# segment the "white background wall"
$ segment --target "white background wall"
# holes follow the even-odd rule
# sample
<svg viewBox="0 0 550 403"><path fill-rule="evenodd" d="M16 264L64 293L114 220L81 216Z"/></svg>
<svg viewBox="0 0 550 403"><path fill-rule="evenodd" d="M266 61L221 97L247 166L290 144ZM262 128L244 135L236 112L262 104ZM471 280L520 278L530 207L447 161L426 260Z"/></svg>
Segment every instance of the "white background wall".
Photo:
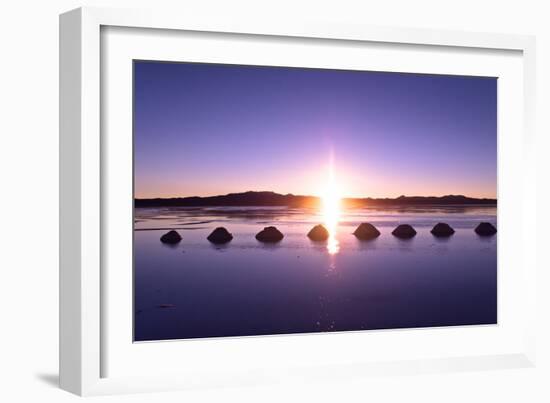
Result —
<svg viewBox="0 0 550 403"><path fill-rule="evenodd" d="M547 154L550 150L548 115L550 110L550 13L544 1L463 0L459 1L430 0L324 1L275 0L177 1L131 1L13 0L0 3L0 169L1 181L0 262L0 399L7 402L22 401L75 401L75 397L56 388L57 377L58 229L58 14L81 5L96 5L116 7L165 7L179 5L181 12L210 13L227 16L244 13L251 17L268 13L273 19L298 18L313 16L327 20L358 22L368 24L461 29L481 31L535 34L538 40L538 111L540 184L545 186L539 192L539 259L545 259L545 269L550 270L549 260L543 253L550 238L542 227L550 228L547 209L550 163ZM191 401L195 402L244 401L415 401L432 402L509 401L550 402L550 298L549 275L543 271L540 275L540 300L539 363L535 369L395 377L376 377L346 382L237 389L94 398L103 401Z"/></svg>

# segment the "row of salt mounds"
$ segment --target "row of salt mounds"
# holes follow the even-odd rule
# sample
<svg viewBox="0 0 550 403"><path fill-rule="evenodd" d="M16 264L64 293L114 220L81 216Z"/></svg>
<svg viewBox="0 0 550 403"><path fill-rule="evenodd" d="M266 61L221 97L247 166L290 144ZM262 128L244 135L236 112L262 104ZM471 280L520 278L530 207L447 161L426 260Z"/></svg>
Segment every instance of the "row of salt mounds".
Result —
<svg viewBox="0 0 550 403"><path fill-rule="evenodd" d="M275 243L280 241L285 237L275 226L269 226L260 231L255 237L258 241L268 243ZM371 240L377 238L381 233L375 226L369 223L361 223L353 233L359 240ZM233 235L224 227L217 227L206 239L215 244L224 244L229 242L233 239ZM392 232L393 235L402 239L408 239L414 237L417 233L415 229L409 224L400 224ZM307 235L311 240L318 241L326 241L329 237L329 232L323 225L319 224L314 226ZM437 237L448 237L454 234L455 230L447 223L439 223L434 226L430 232ZM496 234L497 230L493 225L487 222L482 222L473 230L480 236L491 236ZM182 239L181 235L175 230L171 230L160 237L161 242L168 244L178 244Z"/></svg>

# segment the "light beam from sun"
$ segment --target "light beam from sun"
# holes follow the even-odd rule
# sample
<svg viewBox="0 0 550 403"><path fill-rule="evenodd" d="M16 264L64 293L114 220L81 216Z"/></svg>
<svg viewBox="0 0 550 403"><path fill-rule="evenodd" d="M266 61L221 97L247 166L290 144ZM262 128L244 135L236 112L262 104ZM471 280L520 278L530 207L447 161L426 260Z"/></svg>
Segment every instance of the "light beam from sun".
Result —
<svg viewBox="0 0 550 403"><path fill-rule="evenodd" d="M334 169L334 157L331 155L328 171L327 183L322 198L322 212L325 226L329 233L329 237L327 241L327 249L330 254L335 254L339 252L339 242L337 238L337 228L340 217L341 196L336 181Z"/></svg>

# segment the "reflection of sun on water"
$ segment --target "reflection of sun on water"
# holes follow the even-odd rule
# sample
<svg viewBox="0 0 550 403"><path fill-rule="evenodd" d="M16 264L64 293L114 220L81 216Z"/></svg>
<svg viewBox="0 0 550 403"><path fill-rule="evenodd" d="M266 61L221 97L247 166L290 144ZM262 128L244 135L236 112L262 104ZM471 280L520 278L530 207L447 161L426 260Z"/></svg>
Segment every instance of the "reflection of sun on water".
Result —
<svg viewBox="0 0 550 403"><path fill-rule="evenodd" d="M340 195L337 187L335 181L332 160L329 169L329 175L328 182L322 197L324 224L329 233L329 236L327 244L327 249L330 254L335 254L339 252L339 243L336 236L338 223L340 215Z"/></svg>

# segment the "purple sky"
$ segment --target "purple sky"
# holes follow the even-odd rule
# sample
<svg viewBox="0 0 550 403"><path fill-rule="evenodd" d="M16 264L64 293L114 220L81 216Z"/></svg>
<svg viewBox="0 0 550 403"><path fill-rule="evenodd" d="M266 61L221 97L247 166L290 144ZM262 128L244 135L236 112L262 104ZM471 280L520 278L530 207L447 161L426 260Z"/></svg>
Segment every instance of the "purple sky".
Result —
<svg viewBox="0 0 550 403"><path fill-rule="evenodd" d="M332 155L336 180L343 197L395 197L401 195L428 195L461 194L476 197L496 197L497 79L489 78L287 68L135 61L134 66L135 91L134 96L135 197L204 196L251 190L271 190L280 193L318 195L327 179L327 167Z"/></svg>

